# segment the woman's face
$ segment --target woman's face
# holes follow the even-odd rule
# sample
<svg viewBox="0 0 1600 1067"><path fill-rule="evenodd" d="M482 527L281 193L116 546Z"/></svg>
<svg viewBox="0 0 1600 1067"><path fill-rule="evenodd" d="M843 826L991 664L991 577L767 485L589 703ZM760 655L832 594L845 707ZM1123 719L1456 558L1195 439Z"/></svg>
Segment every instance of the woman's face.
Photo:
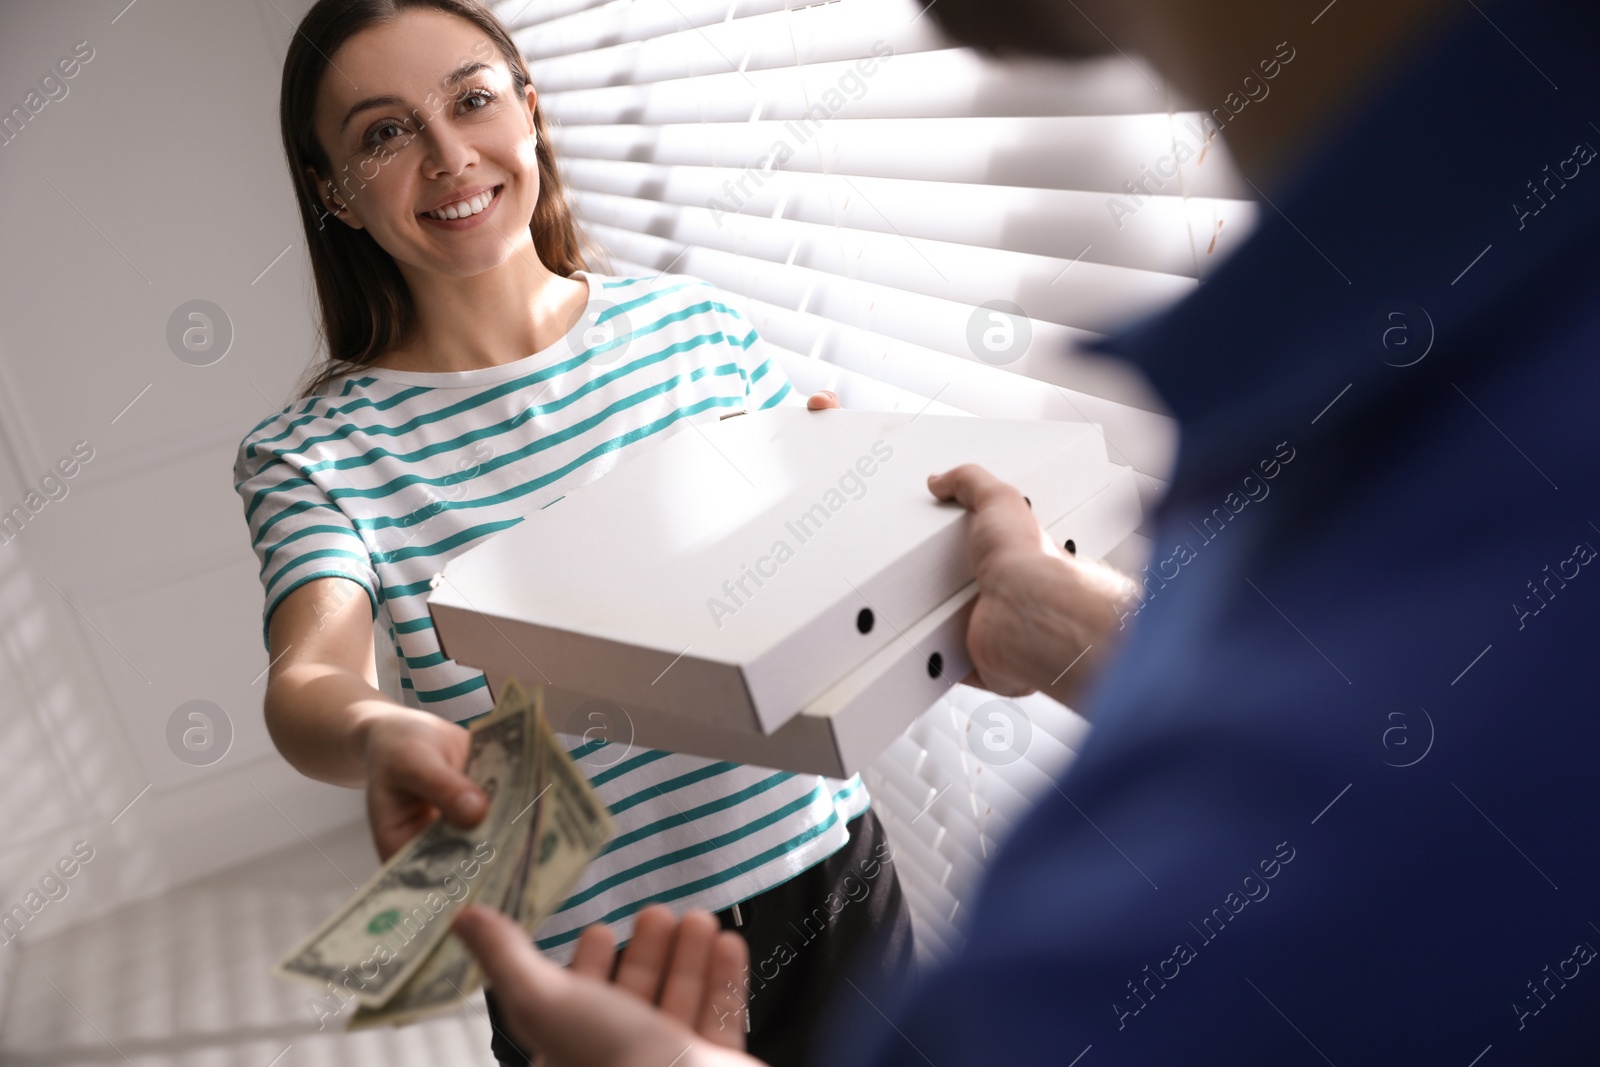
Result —
<svg viewBox="0 0 1600 1067"><path fill-rule="evenodd" d="M488 270L531 243L529 227L539 190L533 119L534 89L528 86L525 99L515 95L507 63L488 37L471 22L439 11L414 9L351 37L334 55L320 87L314 124L334 173L314 179L329 213L322 225L346 224L366 230L398 263L429 272L465 276ZM423 213L447 204L459 212L474 195L493 191L493 200L477 215L438 222Z"/></svg>

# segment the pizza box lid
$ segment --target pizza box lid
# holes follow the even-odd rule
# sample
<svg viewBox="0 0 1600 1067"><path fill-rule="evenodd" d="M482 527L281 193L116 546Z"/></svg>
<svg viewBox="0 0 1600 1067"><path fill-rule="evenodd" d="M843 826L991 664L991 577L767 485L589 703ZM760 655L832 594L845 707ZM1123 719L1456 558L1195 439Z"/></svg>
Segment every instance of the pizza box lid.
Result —
<svg viewBox="0 0 1600 1067"><path fill-rule="evenodd" d="M687 427L449 561L434 581L428 604L446 656L487 673L514 676L732 729L770 734L973 580L967 545L971 516L957 502L937 502L926 486L927 476L970 461L1023 490L1040 520L1048 526L1102 490L1116 476L1098 427L1081 423L779 407Z"/></svg>

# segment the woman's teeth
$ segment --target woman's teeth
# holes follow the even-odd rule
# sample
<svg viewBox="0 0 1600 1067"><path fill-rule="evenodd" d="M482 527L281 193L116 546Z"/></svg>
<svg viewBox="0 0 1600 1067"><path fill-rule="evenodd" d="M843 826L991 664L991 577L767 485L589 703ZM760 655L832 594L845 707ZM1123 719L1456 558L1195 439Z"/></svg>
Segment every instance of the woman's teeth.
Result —
<svg viewBox="0 0 1600 1067"><path fill-rule="evenodd" d="M423 213L427 217L443 220L458 219L474 215L484 210L497 194L498 188L480 194L466 201L450 205L436 211Z"/></svg>

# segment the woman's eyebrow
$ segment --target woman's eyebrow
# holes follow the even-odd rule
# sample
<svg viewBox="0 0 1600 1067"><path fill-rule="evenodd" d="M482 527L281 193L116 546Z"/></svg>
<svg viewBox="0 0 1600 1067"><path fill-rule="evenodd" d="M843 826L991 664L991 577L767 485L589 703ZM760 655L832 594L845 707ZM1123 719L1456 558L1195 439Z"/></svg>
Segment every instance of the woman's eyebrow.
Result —
<svg viewBox="0 0 1600 1067"><path fill-rule="evenodd" d="M382 107L403 106L405 102L400 96L386 95L366 99L358 102L349 109L339 127L339 132L342 134L354 116L361 111ZM444 78L442 84L448 88L454 86L464 79L480 71L493 69L481 61L468 61Z"/></svg>

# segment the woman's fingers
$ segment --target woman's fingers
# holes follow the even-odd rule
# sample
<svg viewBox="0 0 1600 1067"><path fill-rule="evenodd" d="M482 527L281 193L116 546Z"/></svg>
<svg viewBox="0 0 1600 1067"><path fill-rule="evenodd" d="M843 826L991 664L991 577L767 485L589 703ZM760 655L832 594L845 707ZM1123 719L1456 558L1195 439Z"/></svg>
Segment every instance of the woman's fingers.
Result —
<svg viewBox="0 0 1600 1067"><path fill-rule="evenodd" d="M837 395L830 390L824 390L809 396L807 402L808 409L813 411L840 407Z"/></svg>
<svg viewBox="0 0 1600 1067"><path fill-rule="evenodd" d="M483 790L448 759L444 750L449 739L437 734L438 741L432 743L419 737L407 737L383 756L380 780L392 787L434 805L454 824L465 827L475 826L487 812L488 802Z"/></svg>
<svg viewBox="0 0 1600 1067"><path fill-rule="evenodd" d="M489 805L483 790L459 769L465 758L468 737L466 729L425 713L401 714L377 722L368 738L366 753L368 815L380 857L385 860L441 814L458 826L474 826L482 820Z"/></svg>
<svg viewBox="0 0 1600 1067"><path fill-rule="evenodd" d="M615 984L650 1003L655 1003L671 953L676 922L670 909L663 905L651 905L636 916L633 934L618 963Z"/></svg>
<svg viewBox="0 0 1600 1067"><path fill-rule="evenodd" d="M713 943L720 930L717 920L708 911L696 910L685 914L679 922L659 1000L660 1010L692 1029L697 1025L708 989L708 972Z"/></svg>
<svg viewBox="0 0 1600 1067"><path fill-rule="evenodd" d="M375 784L368 789L368 814L377 853L381 862L386 862L395 853L437 817L437 811L430 806L409 797L400 796Z"/></svg>

